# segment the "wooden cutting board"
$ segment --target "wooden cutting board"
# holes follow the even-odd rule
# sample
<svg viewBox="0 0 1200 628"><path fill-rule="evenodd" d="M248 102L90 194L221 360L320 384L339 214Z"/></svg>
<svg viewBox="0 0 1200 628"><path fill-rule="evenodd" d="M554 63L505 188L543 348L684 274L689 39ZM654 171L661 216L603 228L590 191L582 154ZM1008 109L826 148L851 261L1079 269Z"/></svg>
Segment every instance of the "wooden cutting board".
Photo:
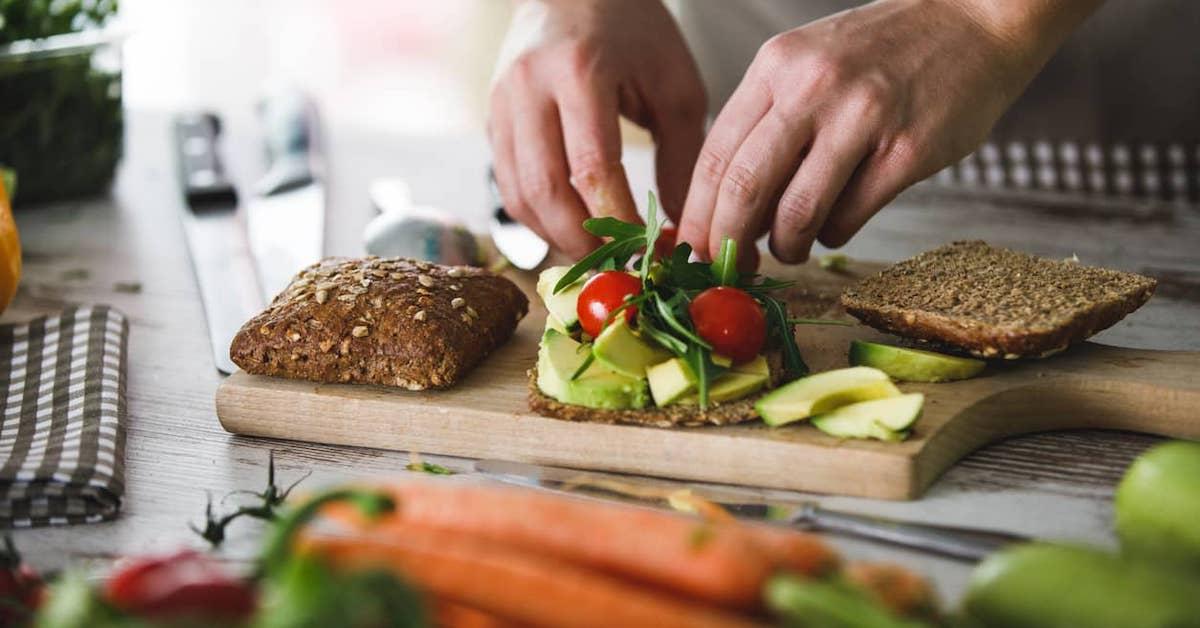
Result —
<svg viewBox="0 0 1200 628"><path fill-rule="evenodd" d="M491 356L453 390L414 392L372 386L328 385L235 373L222 383L216 394L217 414L226 431L238 434L479 458L494 458L696 480L890 499L916 499L944 470L974 449L1009 436L1038 431L1084 428L1120 429L1200 440L1200 352L1139 351L1088 343L1046 360L991 365L978 379L942 384L899 384L903 391L926 393L926 406L909 439L901 443L836 439L804 423L771 430L758 422L734 426L668 429L566 422L534 415L527 409L527 371L534 363L545 314L532 290L532 278L513 276L531 296L531 310L511 341ZM881 266L854 262L846 272L834 273L810 265L791 269L769 268L771 274L800 280L788 297L796 314L808 317L845 317L835 303L842 288ZM896 340L857 324L853 327L800 326L796 338L806 360L814 370L844 367L850 339Z"/></svg>

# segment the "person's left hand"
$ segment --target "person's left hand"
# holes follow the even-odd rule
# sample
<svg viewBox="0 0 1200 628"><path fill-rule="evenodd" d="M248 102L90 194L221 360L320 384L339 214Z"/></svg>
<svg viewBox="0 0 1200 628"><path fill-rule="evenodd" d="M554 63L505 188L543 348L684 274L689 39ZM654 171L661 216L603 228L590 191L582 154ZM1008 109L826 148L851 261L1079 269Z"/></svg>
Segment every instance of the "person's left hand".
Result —
<svg viewBox="0 0 1200 628"><path fill-rule="evenodd" d="M992 28L987 16L964 8L974 0L881 0L778 35L763 45L743 80L713 124L696 164L679 228L680 240L690 242L701 257L717 256L723 236L736 239L748 265L755 263L754 240L769 230L771 252L784 263L805 261L816 238L828 246L842 246L870 217L906 187L973 151L1049 55L1044 37Z"/></svg>

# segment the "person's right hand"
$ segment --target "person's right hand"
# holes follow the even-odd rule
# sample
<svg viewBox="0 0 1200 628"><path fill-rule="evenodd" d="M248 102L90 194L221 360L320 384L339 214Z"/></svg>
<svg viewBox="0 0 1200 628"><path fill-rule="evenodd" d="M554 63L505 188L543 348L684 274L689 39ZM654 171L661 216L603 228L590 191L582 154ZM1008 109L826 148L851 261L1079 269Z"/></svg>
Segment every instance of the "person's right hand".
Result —
<svg viewBox="0 0 1200 628"><path fill-rule="evenodd" d="M703 136L706 99L698 70L672 17L659 0L528 0L519 4L500 57L491 94L488 130L497 182L508 212L558 249L579 258L599 243L581 227L588 216L614 216L627 221L639 221L621 160L620 114L651 131L657 147L656 168L661 204L677 222Z"/></svg>

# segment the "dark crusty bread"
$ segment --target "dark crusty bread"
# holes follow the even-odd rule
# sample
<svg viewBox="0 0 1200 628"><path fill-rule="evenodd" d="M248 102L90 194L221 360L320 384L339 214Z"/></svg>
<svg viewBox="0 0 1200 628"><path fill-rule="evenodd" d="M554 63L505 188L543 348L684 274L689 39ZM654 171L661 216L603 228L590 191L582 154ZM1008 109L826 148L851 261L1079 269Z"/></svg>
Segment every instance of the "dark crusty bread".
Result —
<svg viewBox="0 0 1200 628"><path fill-rule="evenodd" d="M529 405L532 410L544 416L570 421L612 424L617 423L661 427L716 425L726 425L759 419L753 404L767 391L736 400L712 405L702 412L697 405L675 404L660 408L652 406L642 409L599 409L561 402L542 393L536 384L537 374L536 365L529 373ZM783 374L782 353L774 349L766 354L771 375L768 389L778 384Z"/></svg>
<svg viewBox="0 0 1200 628"><path fill-rule="evenodd" d="M451 386L511 335L528 308L528 300L513 282L478 268L462 266L449 267L401 258L328 258L301 271L267 309L247 322L234 338L230 351L231 359L246 372L332 383L369 383L417 390Z"/></svg>
<svg viewBox="0 0 1200 628"><path fill-rule="evenodd" d="M1073 261L1051 260L988 245L981 241L952 243L899 263L847 289L840 300L848 312L870 326L905 337L947 345L981 357L1010 359L1049 356L1110 326L1145 303L1153 293L1157 281L1137 274L1086 266Z"/></svg>

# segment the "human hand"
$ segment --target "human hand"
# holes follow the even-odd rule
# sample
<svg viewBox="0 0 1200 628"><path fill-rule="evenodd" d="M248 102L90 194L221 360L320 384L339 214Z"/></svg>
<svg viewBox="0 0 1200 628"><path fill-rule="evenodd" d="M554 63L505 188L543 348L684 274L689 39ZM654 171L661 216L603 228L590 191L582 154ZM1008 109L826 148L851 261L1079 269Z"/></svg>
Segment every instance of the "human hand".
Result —
<svg viewBox="0 0 1200 628"><path fill-rule="evenodd" d="M656 167L661 202L668 214L677 221L703 135L706 97L696 66L672 17L658 0L530 0L519 5L500 57L490 99L489 134L498 186L509 213L549 242L577 258L587 254L598 242L582 229L581 222L589 216L611 215L634 223L639 220L621 161L620 114L651 131L657 146Z"/></svg>
<svg viewBox="0 0 1200 628"><path fill-rule="evenodd" d="M712 126L697 161L678 234L704 256L717 256L724 235L738 240L739 250L752 250L758 237L770 230L770 249L779 260L793 264L805 260L815 239L834 248L845 243L864 223L903 189L963 157L983 141L993 125L1072 28L1097 4L1098 0L1030 1L990 4L987 0L880 0L778 35L763 45L744 78Z"/></svg>

